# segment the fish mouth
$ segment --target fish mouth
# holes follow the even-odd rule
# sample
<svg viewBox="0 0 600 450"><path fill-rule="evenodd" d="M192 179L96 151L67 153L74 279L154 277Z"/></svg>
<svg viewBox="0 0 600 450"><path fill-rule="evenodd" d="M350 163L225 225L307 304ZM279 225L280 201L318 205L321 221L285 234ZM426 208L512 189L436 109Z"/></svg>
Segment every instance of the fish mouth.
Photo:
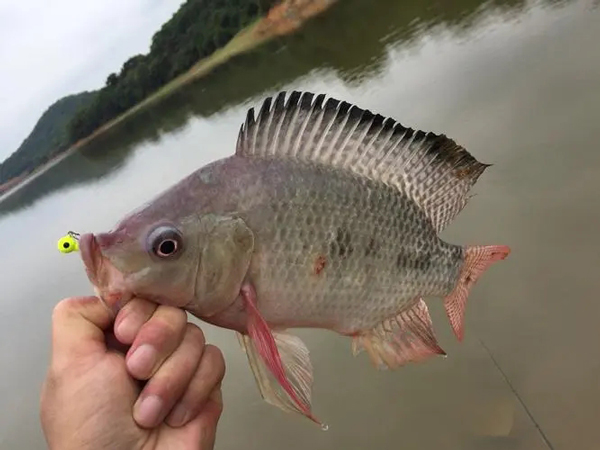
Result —
<svg viewBox="0 0 600 450"><path fill-rule="evenodd" d="M79 246L82 260L84 264L87 276L97 295L113 312L117 312L125 303L131 299L132 293L126 289L124 275L102 254L101 247L95 235L88 233L82 235L79 240Z"/></svg>

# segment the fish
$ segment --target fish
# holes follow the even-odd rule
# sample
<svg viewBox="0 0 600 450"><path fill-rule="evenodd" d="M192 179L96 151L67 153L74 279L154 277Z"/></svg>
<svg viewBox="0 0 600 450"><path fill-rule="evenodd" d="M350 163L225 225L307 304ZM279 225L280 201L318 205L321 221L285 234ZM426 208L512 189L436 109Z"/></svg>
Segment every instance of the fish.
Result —
<svg viewBox="0 0 600 450"><path fill-rule="evenodd" d="M81 234L79 246L86 273L98 296L108 305L123 304L134 296L184 309L204 322L236 332L263 400L286 412L297 413L324 427L312 410L313 367L307 345L289 330L296 328L325 329L349 338L354 356L364 351L377 369L393 369L446 354L437 340L425 297L441 298L454 334L459 341L463 340L466 302L474 285L490 266L508 256L511 250L507 245L459 245L446 242L438 235L470 201L472 188L490 164L482 163L449 137L404 126L396 120L321 93L306 91L283 91L264 99L257 113L250 107L240 128L234 154L204 165L121 219L111 231Z"/></svg>

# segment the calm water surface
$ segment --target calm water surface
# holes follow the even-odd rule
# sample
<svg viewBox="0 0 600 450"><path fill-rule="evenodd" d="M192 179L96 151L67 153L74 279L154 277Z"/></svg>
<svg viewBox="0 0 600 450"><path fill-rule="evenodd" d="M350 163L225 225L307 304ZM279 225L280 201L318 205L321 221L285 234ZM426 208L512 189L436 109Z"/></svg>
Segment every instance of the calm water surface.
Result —
<svg viewBox="0 0 600 450"><path fill-rule="evenodd" d="M513 249L511 257L488 272L472 292L467 311L466 339L461 346L454 341L440 301L430 302L435 326L449 357L391 372L376 372L364 355L353 358L348 340L328 332L300 331L312 352L315 369L315 412L331 426L327 432L265 404L260 398L244 356L233 333L204 325L208 340L223 348L228 366L224 389L226 406L219 430L217 448L226 449L542 449L593 450L600 446L600 327L599 274L600 160L598 129L600 122L600 10L593 1L497 2L416 2L344 0L295 36L284 38L237 59L69 157L0 203L0 234L2 238L0 334L0 449L44 449L38 418L38 397L49 354L51 308L63 297L92 293L77 255L58 254L54 243L67 231L99 231L109 228L123 215L200 166L232 153L246 109L281 89L307 89L330 94L393 117L413 127L445 133L467 147L480 160L494 164L474 189L478 195L443 235L455 243L509 244Z"/></svg>

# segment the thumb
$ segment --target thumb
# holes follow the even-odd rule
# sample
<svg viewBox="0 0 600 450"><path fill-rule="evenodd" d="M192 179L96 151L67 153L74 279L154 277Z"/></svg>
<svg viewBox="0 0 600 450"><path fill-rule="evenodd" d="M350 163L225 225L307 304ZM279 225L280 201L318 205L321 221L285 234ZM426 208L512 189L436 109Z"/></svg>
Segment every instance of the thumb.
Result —
<svg viewBox="0 0 600 450"><path fill-rule="evenodd" d="M92 355L107 352L104 332L111 324L114 318L110 310L96 297L74 297L62 300L54 308L52 319L52 360L55 367L68 366L72 361L82 357L87 357Z"/></svg>

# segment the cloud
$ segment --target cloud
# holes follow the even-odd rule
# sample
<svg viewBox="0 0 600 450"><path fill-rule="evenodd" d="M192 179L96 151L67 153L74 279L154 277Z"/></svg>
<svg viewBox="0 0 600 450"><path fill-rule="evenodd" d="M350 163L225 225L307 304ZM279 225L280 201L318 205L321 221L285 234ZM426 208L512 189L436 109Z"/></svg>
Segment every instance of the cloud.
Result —
<svg viewBox="0 0 600 450"><path fill-rule="evenodd" d="M102 87L109 73L117 71L128 58L139 53L146 53L149 49L152 36L172 15L184 0L55 0L51 2L44 0L20 0L0 4L0 105L0 161L12 153L30 132L40 116L50 105L63 96Z"/></svg>

